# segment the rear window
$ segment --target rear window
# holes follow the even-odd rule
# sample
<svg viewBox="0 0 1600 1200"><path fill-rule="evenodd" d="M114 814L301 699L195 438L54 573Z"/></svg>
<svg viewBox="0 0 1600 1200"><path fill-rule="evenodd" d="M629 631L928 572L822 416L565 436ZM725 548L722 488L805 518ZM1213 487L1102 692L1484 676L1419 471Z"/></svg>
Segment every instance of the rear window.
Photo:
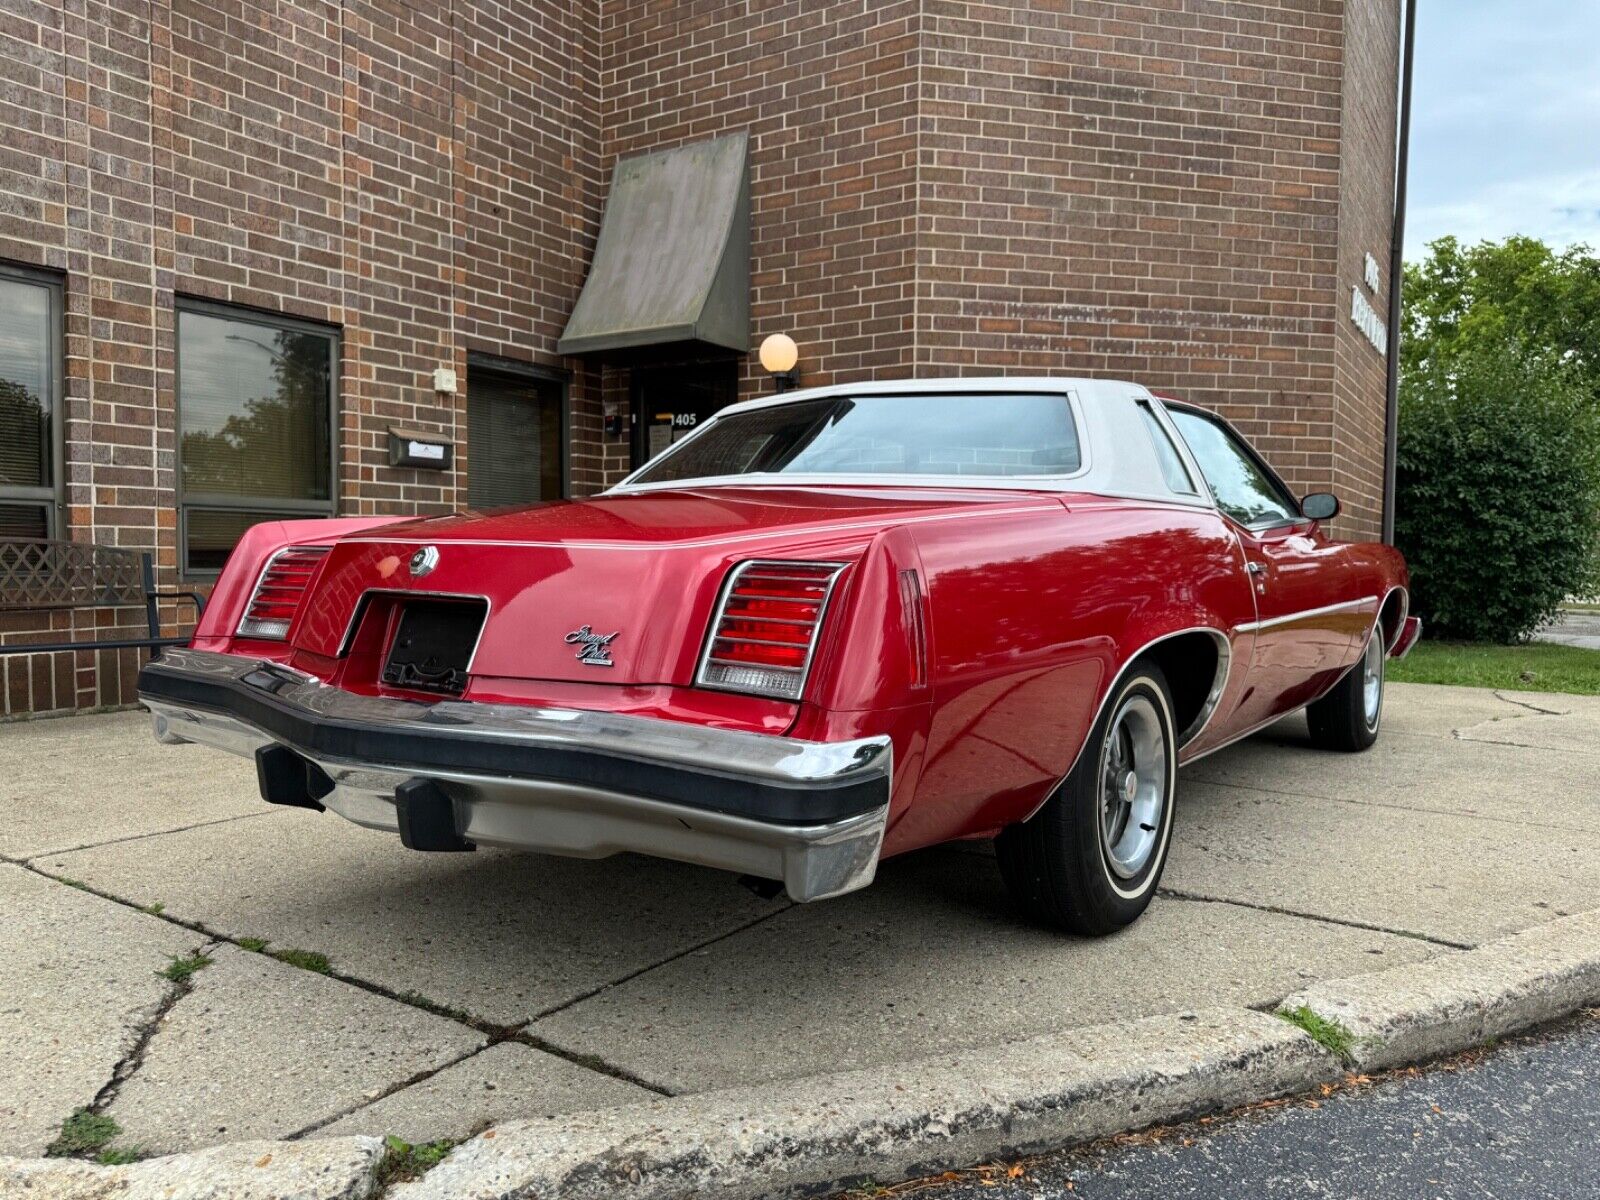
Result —
<svg viewBox="0 0 1600 1200"><path fill-rule="evenodd" d="M992 479L1074 474L1081 465L1081 451L1071 405L1064 394L939 394L819 398L727 415L645 467L631 482L653 483L736 475L966 476Z"/></svg>

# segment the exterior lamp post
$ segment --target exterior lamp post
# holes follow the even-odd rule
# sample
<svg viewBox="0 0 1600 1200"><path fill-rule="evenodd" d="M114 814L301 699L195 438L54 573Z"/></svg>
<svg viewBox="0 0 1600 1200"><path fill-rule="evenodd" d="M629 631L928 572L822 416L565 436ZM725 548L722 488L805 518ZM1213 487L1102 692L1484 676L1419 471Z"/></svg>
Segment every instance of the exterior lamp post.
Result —
<svg viewBox="0 0 1600 1200"><path fill-rule="evenodd" d="M782 393L797 388L800 380L798 368L798 348L794 340L786 334L769 335L762 343L759 350L759 359L762 366L773 378L776 392Z"/></svg>

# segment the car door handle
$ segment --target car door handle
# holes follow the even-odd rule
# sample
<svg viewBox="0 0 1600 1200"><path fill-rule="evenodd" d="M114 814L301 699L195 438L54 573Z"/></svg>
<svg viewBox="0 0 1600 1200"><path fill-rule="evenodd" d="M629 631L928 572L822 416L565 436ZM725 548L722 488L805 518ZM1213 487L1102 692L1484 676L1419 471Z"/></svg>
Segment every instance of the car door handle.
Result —
<svg viewBox="0 0 1600 1200"><path fill-rule="evenodd" d="M1263 563L1255 561L1249 561L1246 565L1246 570L1253 575L1259 575L1265 572L1266 569Z"/></svg>

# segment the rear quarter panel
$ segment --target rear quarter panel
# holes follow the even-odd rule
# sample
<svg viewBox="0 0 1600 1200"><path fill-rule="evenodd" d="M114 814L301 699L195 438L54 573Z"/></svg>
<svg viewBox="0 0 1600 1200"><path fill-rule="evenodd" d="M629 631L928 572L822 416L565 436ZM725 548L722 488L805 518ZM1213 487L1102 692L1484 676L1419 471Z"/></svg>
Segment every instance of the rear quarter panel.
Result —
<svg viewBox="0 0 1600 1200"><path fill-rule="evenodd" d="M1147 643L1168 633L1204 625L1226 632L1254 617L1235 542L1214 512L1179 505L1067 495L997 520L978 519L917 528L914 534L929 593L933 697L916 800L895 816L886 844L887 853L990 832L1027 816L1071 768L1116 672Z"/></svg>

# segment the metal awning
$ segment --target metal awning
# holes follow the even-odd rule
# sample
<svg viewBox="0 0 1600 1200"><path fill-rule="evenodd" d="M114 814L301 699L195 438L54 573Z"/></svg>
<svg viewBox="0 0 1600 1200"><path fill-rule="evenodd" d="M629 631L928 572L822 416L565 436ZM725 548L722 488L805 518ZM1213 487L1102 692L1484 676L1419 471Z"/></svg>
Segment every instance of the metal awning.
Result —
<svg viewBox="0 0 1600 1200"><path fill-rule="evenodd" d="M618 355L643 348L680 345L746 353L749 349L749 188L747 164L748 134L740 134L617 161L592 264L583 290L557 347L562 355Z"/></svg>

